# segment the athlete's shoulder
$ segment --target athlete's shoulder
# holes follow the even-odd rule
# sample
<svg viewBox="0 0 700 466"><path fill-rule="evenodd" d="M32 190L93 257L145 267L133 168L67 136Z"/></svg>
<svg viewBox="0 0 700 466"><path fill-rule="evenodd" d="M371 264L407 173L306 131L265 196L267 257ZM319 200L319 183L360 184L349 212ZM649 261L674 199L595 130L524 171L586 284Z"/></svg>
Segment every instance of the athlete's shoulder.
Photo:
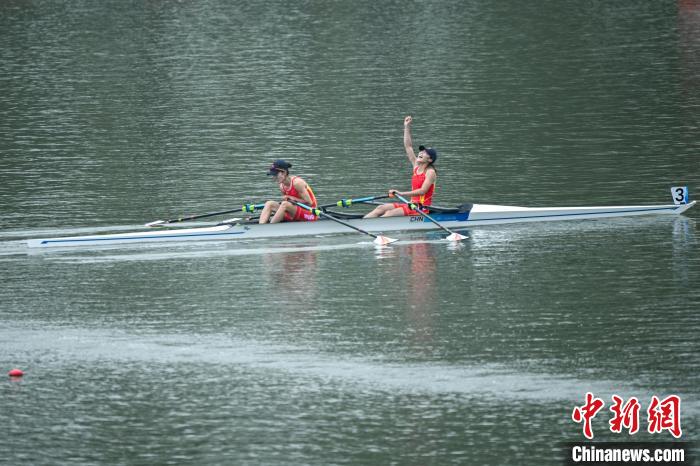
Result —
<svg viewBox="0 0 700 466"><path fill-rule="evenodd" d="M310 189L310 185L303 179L299 177L296 177L296 178L293 182L294 187L299 191L303 190Z"/></svg>

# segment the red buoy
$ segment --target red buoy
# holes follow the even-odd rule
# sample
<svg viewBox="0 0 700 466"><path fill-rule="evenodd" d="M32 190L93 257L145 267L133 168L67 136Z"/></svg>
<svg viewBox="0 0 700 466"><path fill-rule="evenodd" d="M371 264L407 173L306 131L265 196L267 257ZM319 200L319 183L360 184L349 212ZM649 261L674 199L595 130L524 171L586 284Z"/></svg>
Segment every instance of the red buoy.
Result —
<svg viewBox="0 0 700 466"><path fill-rule="evenodd" d="M13 369L9 371L8 374L11 377L22 377L24 374L22 370L18 369Z"/></svg>

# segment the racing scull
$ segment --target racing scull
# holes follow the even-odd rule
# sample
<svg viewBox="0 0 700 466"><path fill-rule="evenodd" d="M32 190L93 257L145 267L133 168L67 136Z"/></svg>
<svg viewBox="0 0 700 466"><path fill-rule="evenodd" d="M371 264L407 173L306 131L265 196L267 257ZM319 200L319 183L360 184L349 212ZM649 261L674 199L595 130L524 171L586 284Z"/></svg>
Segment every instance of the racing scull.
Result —
<svg viewBox="0 0 700 466"><path fill-rule="evenodd" d="M126 233L35 239L27 239L27 246L31 248L66 247L160 242L169 241L201 241L268 238L323 235L353 232L346 225L322 218L313 222L287 222L275 224L260 224L239 220L209 227L139 231ZM697 201L681 204L589 207L522 207L486 204L466 204L453 208L431 208L430 217L451 230L462 230L478 226L526 222L541 222L649 215L679 215L694 206ZM436 230L439 226L424 216L412 216L364 219L359 215L328 212L356 228L373 233L400 231Z"/></svg>

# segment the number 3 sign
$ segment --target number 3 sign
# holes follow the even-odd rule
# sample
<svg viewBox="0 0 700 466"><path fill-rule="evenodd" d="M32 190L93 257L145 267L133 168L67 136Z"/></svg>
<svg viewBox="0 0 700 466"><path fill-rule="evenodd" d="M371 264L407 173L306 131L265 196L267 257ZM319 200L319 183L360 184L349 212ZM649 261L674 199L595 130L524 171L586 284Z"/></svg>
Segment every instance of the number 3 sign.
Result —
<svg viewBox="0 0 700 466"><path fill-rule="evenodd" d="M686 185L682 187L671 187L671 191L674 203L675 205L684 204L688 204L688 189Z"/></svg>

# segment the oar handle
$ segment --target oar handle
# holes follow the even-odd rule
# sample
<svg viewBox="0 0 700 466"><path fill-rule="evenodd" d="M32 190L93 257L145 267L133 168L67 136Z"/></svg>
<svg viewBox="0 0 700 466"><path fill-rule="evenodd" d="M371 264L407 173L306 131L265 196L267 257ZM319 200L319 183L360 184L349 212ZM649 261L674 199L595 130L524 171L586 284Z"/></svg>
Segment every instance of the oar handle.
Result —
<svg viewBox="0 0 700 466"><path fill-rule="evenodd" d="M369 202L374 200L381 199L389 197L388 195L384 195L380 196L372 196L359 198L349 199L342 199L335 204L336 206L340 207L344 207L346 208L352 206L353 203L360 203Z"/></svg>
<svg viewBox="0 0 700 466"><path fill-rule="evenodd" d="M256 209L261 209L265 206L264 202L263 204L247 204L243 205L241 210L244 212L254 213Z"/></svg>
<svg viewBox="0 0 700 466"><path fill-rule="evenodd" d="M380 196L372 196L359 198L345 199L332 203L320 205L319 208L324 209L331 207L349 207L355 203L359 203L370 202L374 200L383 199L389 197L388 195L382 195Z"/></svg>

